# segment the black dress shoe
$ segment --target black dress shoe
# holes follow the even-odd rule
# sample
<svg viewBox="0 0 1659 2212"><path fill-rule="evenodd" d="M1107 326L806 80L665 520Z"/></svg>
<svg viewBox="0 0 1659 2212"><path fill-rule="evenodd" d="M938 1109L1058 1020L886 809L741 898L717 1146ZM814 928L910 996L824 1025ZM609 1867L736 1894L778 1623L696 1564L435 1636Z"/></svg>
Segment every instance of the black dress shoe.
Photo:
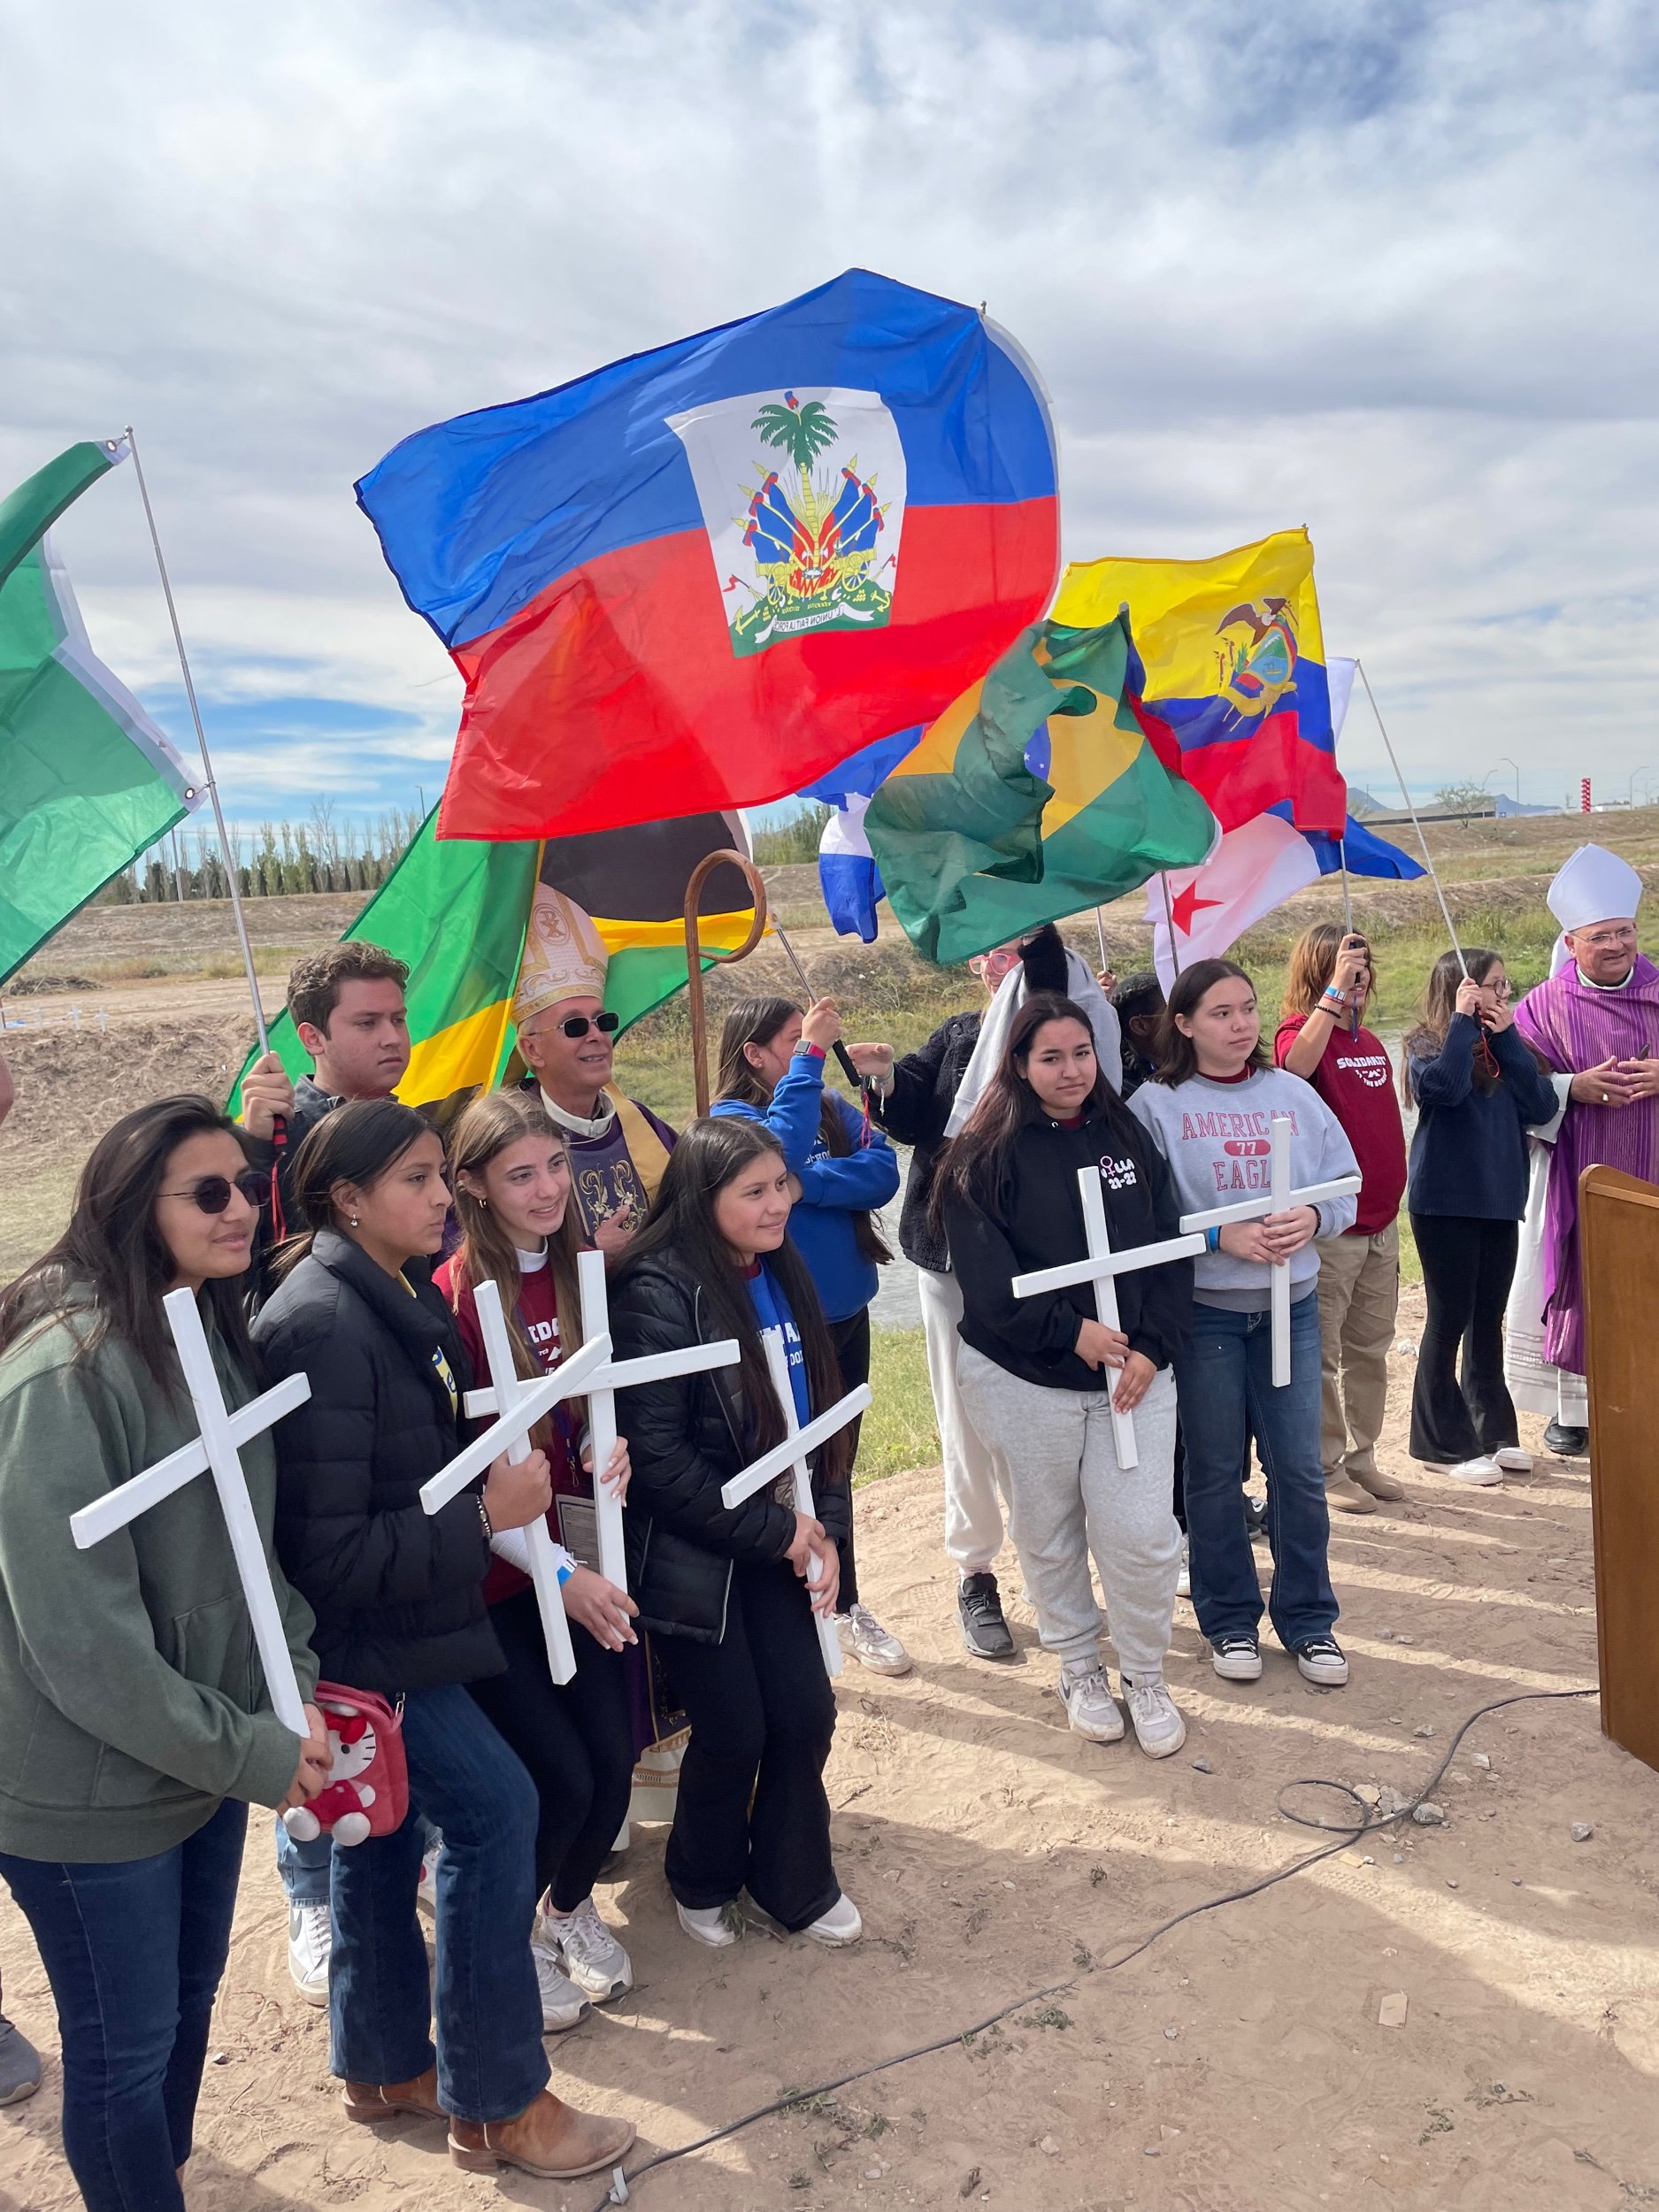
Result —
<svg viewBox="0 0 1659 2212"><path fill-rule="evenodd" d="M971 1655L991 1660L1004 1660L1015 1656L1015 1642L1004 1619L995 1576L987 1570L963 1578L958 1591L958 1611L964 1645Z"/></svg>
<svg viewBox="0 0 1659 2212"><path fill-rule="evenodd" d="M1565 1425L1552 1418L1548 1423L1543 1434L1546 1447L1555 1455L1564 1457L1582 1457L1587 1455L1589 1438L1587 1428Z"/></svg>

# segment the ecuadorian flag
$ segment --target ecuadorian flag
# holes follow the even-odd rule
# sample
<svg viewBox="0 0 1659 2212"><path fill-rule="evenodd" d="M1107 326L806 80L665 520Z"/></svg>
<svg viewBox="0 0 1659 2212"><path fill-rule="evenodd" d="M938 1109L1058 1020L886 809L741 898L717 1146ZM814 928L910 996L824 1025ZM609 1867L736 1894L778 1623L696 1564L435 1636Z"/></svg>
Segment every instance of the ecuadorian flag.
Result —
<svg viewBox="0 0 1659 2212"><path fill-rule="evenodd" d="M683 909L691 873L709 853L728 849L749 854L740 818L711 813L583 837L502 841L439 840L435 812L344 937L377 944L408 964L407 1004L413 1049L397 1098L444 1121L476 1090L497 1087L511 1071L516 1037L511 1010L537 882L565 894L589 916L608 954L604 1003L625 1029L686 984L687 977ZM699 897L699 940L709 952L734 949L749 933L754 911L745 880L735 866L712 870ZM309 1071L311 1062L286 1011L269 1025L271 1043L292 1077ZM229 1110L240 1111L240 1083L257 1055L257 1047L239 1075Z"/></svg>
<svg viewBox="0 0 1659 2212"><path fill-rule="evenodd" d="M1347 813L1345 784L1337 768L1325 655L1313 575L1314 552L1306 529L1281 532L1212 559L1187 561L1110 558L1068 565L1053 611L1056 621L1080 625L1102 622L1125 605L1145 665L1148 735L1168 765L1202 795L1226 831L1287 800L1295 828L1341 835Z"/></svg>
<svg viewBox="0 0 1659 2212"><path fill-rule="evenodd" d="M1168 772L1148 740L1138 703L1142 674L1126 618L1085 630L1050 622L1030 629L942 714L870 799L863 826L891 907L920 952L937 963L950 964L1134 888L1160 869L1194 866L1206 856L1217 835L1215 819L1200 795Z"/></svg>
<svg viewBox="0 0 1659 2212"><path fill-rule="evenodd" d="M872 739L931 720L1048 603L1059 565L1055 449L1041 384L1013 342L972 309L856 269L786 304L615 364L554 390L429 427L398 444L356 488L406 598L448 647L466 683L462 724L440 817L444 837L518 839L766 803L795 791Z"/></svg>

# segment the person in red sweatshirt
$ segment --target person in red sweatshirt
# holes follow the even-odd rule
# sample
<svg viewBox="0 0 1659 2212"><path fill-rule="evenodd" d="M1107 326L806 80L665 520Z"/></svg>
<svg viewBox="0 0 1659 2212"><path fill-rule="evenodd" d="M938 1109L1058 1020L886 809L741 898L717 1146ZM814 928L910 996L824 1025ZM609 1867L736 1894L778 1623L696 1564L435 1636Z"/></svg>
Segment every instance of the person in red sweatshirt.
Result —
<svg viewBox="0 0 1659 2212"><path fill-rule="evenodd" d="M1363 1179L1355 1225L1320 1246L1318 1297L1322 1341L1322 1460L1329 1506L1363 1514L1406 1494L1398 1480L1378 1467L1375 1450L1386 1409L1388 1348L1393 1341L1399 1291L1398 1211L1405 1187L1407 1168L1403 1128L1388 1056L1379 1038L1363 1023L1377 980L1370 949L1363 937L1329 921L1306 929L1293 949L1274 1049L1275 1064L1308 1081L1332 1110L1351 1144Z"/></svg>

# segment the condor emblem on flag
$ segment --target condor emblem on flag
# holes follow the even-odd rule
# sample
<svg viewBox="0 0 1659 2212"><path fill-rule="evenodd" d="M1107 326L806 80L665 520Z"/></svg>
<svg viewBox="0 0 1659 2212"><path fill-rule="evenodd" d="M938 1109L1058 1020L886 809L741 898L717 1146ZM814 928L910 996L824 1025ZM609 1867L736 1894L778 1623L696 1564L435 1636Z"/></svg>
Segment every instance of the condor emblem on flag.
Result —
<svg viewBox="0 0 1659 2212"><path fill-rule="evenodd" d="M1057 573L1058 522L1054 442L1041 383L1016 343L973 309L856 269L784 304L611 365L552 390L441 423L403 440L357 487L406 599L443 640L466 684L462 719L439 822L444 838L515 839L602 831L649 819L763 804L799 790L873 740L933 720L1048 605Z"/></svg>
<svg viewBox="0 0 1659 2212"><path fill-rule="evenodd" d="M686 449L726 609L733 649L739 656L757 652L780 641L831 630L865 630L887 623L896 583L905 488L904 455L893 417L876 393L831 388L816 393L758 394L668 419ZM748 504L733 515L733 488L740 487Z"/></svg>

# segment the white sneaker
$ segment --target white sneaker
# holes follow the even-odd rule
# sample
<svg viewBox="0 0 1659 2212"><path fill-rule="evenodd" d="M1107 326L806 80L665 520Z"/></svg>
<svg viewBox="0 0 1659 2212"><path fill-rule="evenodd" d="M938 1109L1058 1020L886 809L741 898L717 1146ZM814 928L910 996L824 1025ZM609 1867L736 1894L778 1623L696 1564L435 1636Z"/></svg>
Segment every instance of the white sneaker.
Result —
<svg viewBox="0 0 1659 2212"><path fill-rule="evenodd" d="M1094 1742L1116 1742L1125 1733L1124 1717L1111 1694L1102 1668L1097 1663L1075 1670L1064 1664L1056 1688L1065 1707L1071 1728Z"/></svg>
<svg viewBox="0 0 1659 2212"><path fill-rule="evenodd" d="M330 1909L326 1903L297 1903L289 1908L288 1970L295 1987L307 2002L320 2008L328 2001L328 1982L332 1947L332 1924Z"/></svg>
<svg viewBox="0 0 1659 2212"><path fill-rule="evenodd" d="M1530 1473L1533 1467L1533 1459L1531 1454L1517 1448L1502 1448L1493 1455L1498 1467L1504 1472Z"/></svg>
<svg viewBox="0 0 1659 2212"><path fill-rule="evenodd" d="M601 2003L633 1987L633 1973L628 1954L602 1918L591 1895L565 1916L544 1907L538 1914L534 1942L552 1954L571 1982Z"/></svg>
<svg viewBox="0 0 1659 2212"><path fill-rule="evenodd" d="M862 1918L856 1907L843 1893L828 1910L803 1932L811 1939L829 1947L844 1947L858 1941L863 1932Z"/></svg>
<svg viewBox="0 0 1659 2212"><path fill-rule="evenodd" d="M1333 1636L1327 1633L1315 1637L1294 1649L1299 1671L1304 1678L1322 1686L1342 1686L1348 1683L1349 1677L1348 1663Z"/></svg>
<svg viewBox="0 0 1659 2212"><path fill-rule="evenodd" d="M1124 1684L1129 1715L1141 1749L1152 1758L1164 1758L1176 1753L1186 1741L1185 1724L1161 1677Z"/></svg>
<svg viewBox="0 0 1659 2212"><path fill-rule="evenodd" d="M695 1941L709 1947L726 1947L737 1943L743 1931L743 1916L735 1901L715 1909L687 1909L676 1899L675 1909L681 1929Z"/></svg>
<svg viewBox="0 0 1659 2212"><path fill-rule="evenodd" d="M1179 1563L1177 1583L1177 1595L1185 1598L1190 1598L1191 1593L1189 1540L1184 1535L1180 1541Z"/></svg>
<svg viewBox="0 0 1659 2212"><path fill-rule="evenodd" d="M1488 1486L1500 1483L1502 1478L1502 1468L1497 1458L1482 1455L1460 1463L1441 1466L1439 1471L1455 1480L1473 1486Z"/></svg>
<svg viewBox="0 0 1659 2212"><path fill-rule="evenodd" d="M430 1845L423 1855L417 1893L417 1908L430 1919L436 1921L437 1896L435 1883L437 1866L442 1852L442 1843L441 1838Z"/></svg>
<svg viewBox="0 0 1659 2212"><path fill-rule="evenodd" d="M563 2032L575 2027L591 2010L590 2000L562 1972L557 1957L541 1944L532 1941L531 1949L540 1994L544 2033Z"/></svg>
<svg viewBox="0 0 1659 2212"><path fill-rule="evenodd" d="M1225 1632L1211 1640L1211 1664L1216 1676L1225 1680L1254 1682L1261 1678L1263 1668L1257 1635L1250 1631Z"/></svg>
<svg viewBox="0 0 1659 2212"><path fill-rule="evenodd" d="M912 1660L899 1639L881 1624L865 1605L855 1603L847 1613L834 1617L843 1652L873 1671L890 1676L901 1676L911 1671Z"/></svg>

